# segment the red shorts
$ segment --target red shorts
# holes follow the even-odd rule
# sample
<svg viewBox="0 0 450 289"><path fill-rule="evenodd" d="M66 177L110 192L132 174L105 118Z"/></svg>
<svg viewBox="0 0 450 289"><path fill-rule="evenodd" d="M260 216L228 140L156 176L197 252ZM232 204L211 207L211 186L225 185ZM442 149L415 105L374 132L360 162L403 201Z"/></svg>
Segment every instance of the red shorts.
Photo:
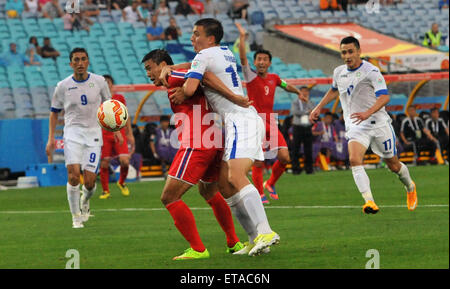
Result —
<svg viewBox="0 0 450 289"><path fill-rule="evenodd" d="M266 122L266 134L265 139L263 143L263 150L264 152L282 148L288 148L287 144L284 137L278 128L278 126L272 125L272 130L270 127L269 123Z"/></svg>
<svg viewBox="0 0 450 289"><path fill-rule="evenodd" d="M180 148L175 156L171 166L170 167L168 174L171 177L188 183L194 185L201 181L206 183L210 183L218 181L220 172L220 167L223 151L215 149L200 150L189 148Z"/></svg>
<svg viewBox="0 0 450 289"><path fill-rule="evenodd" d="M101 154L101 159L112 158L118 156L124 155L128 155L129 151L128 150L128 145L125 137L122 145L118 145L120 144L113 139L115 138L104 138L103 140L103 144Z"/></svg>

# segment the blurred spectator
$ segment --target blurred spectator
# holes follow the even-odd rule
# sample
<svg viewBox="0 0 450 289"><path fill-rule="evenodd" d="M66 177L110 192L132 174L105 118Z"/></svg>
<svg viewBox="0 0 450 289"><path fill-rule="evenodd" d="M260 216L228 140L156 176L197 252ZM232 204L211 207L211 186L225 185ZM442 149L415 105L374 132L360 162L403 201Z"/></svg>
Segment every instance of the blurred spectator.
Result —
<svg viewBox="0 0 450 289"><path fill-rule="evenodd" d="M41 11L42 11L42 9L45 5L47 3L52 1L50 0L38 0L38 10Z"/></svg>
<svg viewBox="0 0 450 289"><path fill-rule="evenodd" d="M195 12L196 14L200 14L200 15L204 13L204 5L201 1L197 0L189 0L188 2L189 4Z"/></svg>
<svg viewBox="0 0 450 289"><path fill-rule="evenodd" d="M331 156L335 154L336 147L336 143L339 142L336 130L333 124L333 116L331 112L327 112L324 117L322 121L315 124L312 129L313 136L317 137L313 144L313 156L314 160L318 155L321 151L326 157L329 163Z"/></svg>
<svg viewBox="0 0 450 289"><path fill-rule="evenodd" d="M431 28L432 29L425 33L425 36L422 44L427 47L435 48L436 49L441 45L441 41L442 35L440 31L439 32L439 27L437 23L433 23Z"/></svg>
<svg viewBox="0 0 450 289"><path fill-rule="evenodd" d="M23 11L24 10L24 6L22 0L8 0L4 8L9 19L10 18L20 18Z"/></svg>
<svg viewBox="0 0 450 289"><path fill-rule="evenodd" d="M29 40L29 45L26 51L26 56L28 57L30 65L41 65L41 59L39 53L40 55L41 48L38 44L37 38L35 36L31 36Z"/></svg>
<svg viewBox="0 0 450 289"><path fill-rule="evenodd" d="M239 35L233 45L233 52L235 53L239 53L240 36ZM245 48L247 52L251 51L250 48L250 46L248 42L249 35L248 31L246 31L245 40Z"/></svg>
<svg viewBox="0 0 450 289"><path fill-rule="evenodd" d="M170 121L169 116L161 116L160 121L160 127L156 128L155 132L150 137L150 147L154 157L160 160L163 168L164 174L172 162L177 150L171 143L171 134L176 131L169 127Z"/></svg>
<svg viewBox="0 0 450 289"><path fill-rule="evenodd" d="M425 123L424 132L428 139L433 142L440 146L440 150L444 149L448 150L449 140L449 130L445 122L439 115L439 111L437 108L433 108L430 112L431 113L431 117L427 119ZM448 159L448 152L447 154L447 161Z"/></svg>
<svg viewBox="0 0 450 289"><path fill-rule="evenodd" d="M111 11L113 9L118 10L122 10L128 6L128 0L110 0L109 4L107 5L108 9L108 11Z"/></svg>
<svg viewBox="0 0 450 289"><path fill-rule="evenodd" d="M142 18L146 26L150 17L151 19L151 14L148 8L149 7L147 2L145 1L147 0L138 0L138 4L137 11L138 15Z"/></svg>
<svg viewBox="0 0 450 289"><path fill-rule="evenodd" d="M188 0L180 0L179 4L176 6L175 13L177 15L182 15L186 16L190 14L195 14L195 12L190 5L189 6Z"/></svg>
<svg viewBox="0 0 450 289"><path fill-rule="evenodd" d="M400 135L405 151L413 151L417 157L423 151L430 151L431 155L434 155L435 146L434 143L425 138L423 133L424 125L423 120L417 115L416 108L412 105L407 108L407 116L402 122L400 130Z"/></svg>
<svg viewBox="0 0 450 289"><path fill-rule="evenodd" d="M26 11L35 15L37 15L38 14L39 6L38 0L25 0L24 5L25 3L25 11Z"/></svg>
<svg viewBox="0 0 450 289"><path fill-rule="evenodd" d="M170 11L165 0L161 0L157 9L156 10L156 14L159 16L170 15Z"/></svg>
<svg viewBox="0 0 450 289"><path fill-rule="evenodd" d="M232 0L231 7L230 15L229 16L233 19L239 19L237 18L246 19L247 17L247 8L249 7L249 3L248 0Z"/></svg>
<svg viewBox="0 0 450 289"><path fill-rule="evenodd" d="M320 5L319 3L320 9L321 10L325 11L342 10L342 6L339 4L337 0L320 0Z"/></svg>
<svg viewBox="0 0 450 289"><path fill-rule="evenodd" d="M86 16L86 11L81 11L81 13L67 13L63 16L64 28L66 30L71 30L69 31L78 30L85 30L89 32L90 30L90 26L94 24L94 23L90 18Z"/></svg>
<svg viewBox="0 0 450 289"><path fill-rule="evenodd" d="M345 128L345 124L342 110L339 115L338 119L334 120L333 124L335 128L337 136L337 140L335 154L335 158L336 158L338 162L337 167L339 168L341 164L339 163L342 162L345 164L346 168L349 168L349 162L348 145L348 141L345 136L346 131Z"/></svg>
<svg viewBox="0 0 450 289"><path fill-rule="evenodd" d="M204 13L206 14L210 14L215 15L219 13L216 3L212 0L205 0L204 9Z"/></svg>
<svg viewBox="0 0 450 289"><path fill-rule="evenodd" d="M139 14L137 9L139 5L139 3L137 0L133 0L131 6L129 6L125 7L122 11L122 21L134 24L138 22L146 22Z"/></svg>
<svg viewBox="0 0 450 289"><path fill-rule="evenodd" d="M312 125L309 121L309 114L315 106L309 99L309 88L303 85L300 89L304 97L308 99L307 103L299 98L292 101L290 113L293 115L292 125L293 129L293 140L291 154L293 174L301 174L301 169L298 162L301 145L303 144L305 170L307 174L313 173L313 150L312 152L313 144Z"/></svg>
<svg viewBox="0 0 450 289"><path fill-rule="evenodd" d="M51 42L49 37L45 37L43 46L41 49L41 56L44 58L53 58L55 61L56 59L56 58L60 56L60 54L56 49L52 47Z"/></svg>
<svg viewBox="0 0 450 289"><path fill-rule="evenodd" d="M21 53L17 51L17 45L13 42L11 43L10 44L10 50L5 52L1 55L0 56L0 65L5 66L20 66L29 65L29 61L25 54Z"/></svg>
<svg viewBox="0 0 450 289"><path fill-rule="evenodd" d="M50 0L52 1L48 2L42 7L43 17L52 19L53 20L55 18L63 17L64 15L63 11L60 5L58 0Z"/></svg>
<svg viewBox="0 0 450 289"><path fill-rule="evenodd" d="M440 0L438 6L439 4L439 8L440 10L443 9L448 9L449 7L449 0Z"/></svg>
<svg viewBox="0 0 450 289"><path fill-rule="evenodd" d="M179 26L177 25L176 21L177 20L173 17L170 18L170 23L169 27L166 28L164 32L165 36L165 39L170 40L177 40L180 35L181 37L182 33L182 32Z"/></svg>
<svg viewBox="0 0 450 289"><path fill-rule="evenodd" d="M148 41L159 40L163 40L164 38L164 32L163 27L159 24L158 20L158 16L155 14L153 14L151 20L151 25L147 27L146 32Z"/></svg>
<svg viewBox="0 0 450 289"><path fill-rule="evenodd" d="M100 10L98 6L98 5L93 3L93 0L84 0L84 4L80 7L83 12L84 12L84 16L90 17L93 16L97 16L100 14Z"/></svg>

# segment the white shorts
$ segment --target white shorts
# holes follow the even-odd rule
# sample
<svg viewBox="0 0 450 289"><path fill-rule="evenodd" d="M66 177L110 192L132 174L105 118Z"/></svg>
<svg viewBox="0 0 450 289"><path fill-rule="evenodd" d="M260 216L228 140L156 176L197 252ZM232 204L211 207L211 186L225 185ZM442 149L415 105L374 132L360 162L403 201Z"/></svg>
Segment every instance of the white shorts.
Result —
<svg viewBox="0 0 450 289"><path fill-rule="evenodd" d="M80 164L82 170L86 170L97 174L98 170L101 153L101 146L89 146L65 139L64 142L64 151L65 163L66 167L73 164Z"/></svg>
<svg viewBox="0 0 450 289"><path fill-rule="evenodd" d="M382 158L389 159L397 155L396 142L396 137L393 129L390 123L380 127L372 129L367 129L354 127L350 128L350 130L346 132L346 137L349 143L355 141L363 145L367 148L370 146L373 152Z"/></svg>
<svg viewBox="0 0 450 289"><path fill-rule="evenodd" d="M230 113L225 116L225 146L223 160L227 161L231 159L248 158L254 160L264 161L264 154L262 148L262 144L265 134L265 128L263 120L257 114L255 110L251 112L242 112Z"/></svg>

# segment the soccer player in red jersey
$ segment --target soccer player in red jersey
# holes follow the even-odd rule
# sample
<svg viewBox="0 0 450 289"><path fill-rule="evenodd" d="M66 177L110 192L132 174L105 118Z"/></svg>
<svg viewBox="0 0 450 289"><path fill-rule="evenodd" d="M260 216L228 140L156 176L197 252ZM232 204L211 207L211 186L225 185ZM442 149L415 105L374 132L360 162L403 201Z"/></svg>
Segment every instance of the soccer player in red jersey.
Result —
<svg viewBox="0 0 450 289"><path fill-rule="evenodd" d="M277 151L277 160L272 167L272 173L269 179L263 183L263 162L259 161L255 161L252 170L252 179L255 186L259 191L263 204L270 203L264 193L264 188L268 190L271 198L276 200L279 198L275 188L275 184L285 170L286 165L290 162L290 158L287 144L282 134L278 129L278 125L273 113L273 106L276 87L280 86L285 90L289 92L295 93L301 97L303 97L300 90L284 81L277 74L267 73L271 63L272 57L270 52L266 50L258 50L254 55L254 64L257 71L252 70L247 60L245 45L246 30L236 21L236 25L240 33L240 39L239 52L244 78L246 85L248 98L252 102L258 113L265 121L266 129L266 140L264 146L265 154Z"/></svg>
<svg viewBox="0 0 450 289"><path fill-rule="evenodd" d="M110 197L109 182L109 166L111 158L118 156L120 164L120 176L117 185L121 191L122 195L127 196L130 194L129 190L125 183L126 178L128 174L130 156L134 153L135 142L131 127L131 121L129 117L126 126L120 130L123 140L117 139L113 133L103 129L102 130L103 143L101 155L100 172L100 178L103 190L103 192L100 196L100 199L106 199ZM114 81L110 75L103 75L108 85L112 94ZM126 102L124 96L119 94L113 94L111 98L121 102L126 106ZM131 144L131 150L128 149L128 144Z"/></svg>
<svg viewBox="0 0 450 289"><path fill-rule="evenodd" d="M199 88L192 97L179 104L170 103L175 116L175 122L180 147L169 170L168 177L160 199L173 218L176 227L186 240L190 243L190 247L181 255L172 259L179 260L209 258L209 253L202 242L197 229L194 217L190 209L181 199L182 195L198 182L199 191L202 196L212 208L216 218L226 235L227 243L227 252L232 253L241 250L244 246L239 240L235 232L231 211L222 195L218 191L217 183L220 171L220 164L222 157L222 144L221 129L215 129L213 114L208 115L209 111L208 103L201 88ZM142 60L148 76L156 86L164 85L160 78L161 70L168 65L174 65L170 55L164 50L156 49L148 53ZM184 86L186 70L175 70L168 76L167 83L169 98L173 92L173 88ZM209 138L204 137L210 133Z"/></svg>

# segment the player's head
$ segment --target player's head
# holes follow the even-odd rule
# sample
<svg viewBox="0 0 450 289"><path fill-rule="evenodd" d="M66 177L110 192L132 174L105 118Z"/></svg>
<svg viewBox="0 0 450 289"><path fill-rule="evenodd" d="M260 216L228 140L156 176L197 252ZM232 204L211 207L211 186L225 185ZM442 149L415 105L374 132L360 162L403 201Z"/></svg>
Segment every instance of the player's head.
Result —
<svg viewBox="0 0 450 289"><path fill-rule="evenodd" d="M169 54L166 50L160 49L155 49L146 54L142 60L142 64L143 62L148 76L157 87L163 85L159 78L162 70L165 66L169 65L173 65L173 61Z"/></svg>
<svg viewBox="0 0 450 289"><path fill-rule="evenodd" d="M439 109L435 107L436 108L432 108L430 111L430 114L432 118L432 119L437 120L439 117Z"/></svg>
<svg viewBox="0 0 450 289"><path fill-rule="evenodd" d="M114 84L114 80L112 76L107 74L106 74L102 76L106 79L105 80L107 83L111 93L112 93L113 86Z"/></svg>
<svg viewBox="0 0 450 289"><path fill-rule="evenodd" d="M271 64L272 56L269 50L259 49L255 52L254 57L254 64L256 68L258 74L266 74Z"/></svg>
<svg viewBox="0 0 450 289"><path fill-rule="evenodd" d="M347 36L349 37L346 37L341 40L340 47L341 57L349 69L354 69L358 67L361 63L361 56L360 58L361 52L359 40L352 36Z"/></svg>
<svg viewBox="0 0 450 289"><path fill-rule="evenodd" d="M170 121L170 117L166 115L162 115L160 118L160 124L161 128L166 129L169 127Z"/></svg>
<svg viewBox="0 0 450 289"><path fill-rule="evenodd" d="M193 32L191 37L191 41L195 51L197 53L202 50L211 47L219 45L222 39L224 34L222 24L217 20L213 18L204 18L197 21L194 25Z"/></svg>
<svg viewBox="0 0 450 289"><path fill-rule="evenodd" d="M71 51L69 56L70 60L70 65L74 71L74 73L80 74L84 74L86 72L89 65L89 59L87 51L83 48L82 48L76 47L78 48L75 48Z"/></svg>
<svg viewBox="0 0 450 289"><path fill-rule="evenodd" d="M415 117L417 115L416 108L414 105L410 105L407 110L407 113L409 117Z"/></svg>

